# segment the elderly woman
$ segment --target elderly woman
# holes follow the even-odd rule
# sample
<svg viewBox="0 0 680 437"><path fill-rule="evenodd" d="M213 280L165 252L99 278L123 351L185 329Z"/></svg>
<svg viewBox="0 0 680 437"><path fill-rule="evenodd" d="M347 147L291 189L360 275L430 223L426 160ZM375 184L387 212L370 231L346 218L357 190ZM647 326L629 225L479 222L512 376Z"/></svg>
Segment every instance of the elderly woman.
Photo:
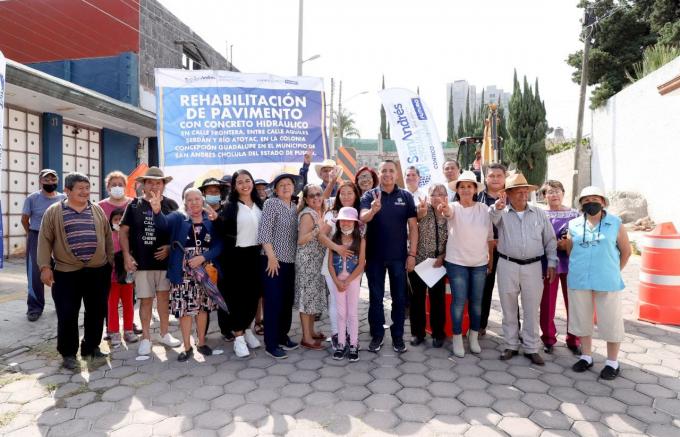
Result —
<svg viewBox="0 0 680 437"><path fill-rule="evenodd" d="M448 196L445 185L437 183L430 186L428 193L429 202L422 198L417 204L418 234L418 241L416 255L416 265L430 258L435 258L434 267L440 267L444 265L445 251L448 238L446 218L439 212L441 206L446 204ZM411 345L416 346L425 341L425 326L426 322L425 305L426 291L429 295L430 303L430 324L432 331L432 347L441 348L446 337L444 330L445 318L445 277L441 278L433 287L428 287L415 271L407 273L412 291L410 309L411 332L412 336Z"/></svg>
<svg viewBox="0 0 680 437"><path fill-rule="evenodd" d="M212 354L212 350L205 342L206 327L208 322L208 311L218 308L208 295L202 283L194 276L193 271L209 262L215 261L222 250L222 243L214 231L213 225L203 208L203 197L201 191L195 188L188 188L184 194L184 209L186 214L177 211L164 215L161 210L161 196L152 192L149 200L154 216L154 223L158 229L169 231L171 236L171 251L168 264L167 276L171 283L170 298L170 310L180 321L184 350L178 355L178 362L188 361L193 355L191 339L192 318L196 317L198 343L197 348L198 352L205 356Z"/></svg>
<svg viewBox="0 0 680 437"><path fill-rule="evenodd" d="M266 322L264 331L265 353L276 359L287 359L286 350L296 349L299 345L291 340L288 335L291 325L292 307L295 294L295 266L298 236L297 208L293 196L300 183L300 176L284 173L275 177L270 186L274 195L265 202L259 227L257 243L262 245L264 257L263 287L264 317Z"/></svg>
<svg viewBox="0 0 680 437"><path fill-rule="evenodd" d="M375 170L370 167L365 166L360 168L357 172L355 176L355 183L359 190L361 195L370 190L378 186L379 180L378 175Z"/></svg>
<svg viewBox="0 0 680 437"><path fill-rule="evenodd" d="M344 207L352 207L358 210L359 206L360 196L357 186L351 181L345 181L340 186L334 201L333 207L324 214L324 222L321 226L318 238L321 244L335 252L344 254L348 256L354 255L351 251L338 244L333 242L332 238L336 231L336 220L339 210ZM331 327L331 341L334 351L339 344L347 344L344 339L338 339L337 310L334 292L329 294L329 299L328 310ZM327 286L330 290L334 284L328 264L328 253L327 250L322 267L322 275L324 276ZM359 222L358 224L362 237L365 233L365 226Z"/></svg>
<svg viewBox="0 0 680 437"><path fill-rule="evenodd" d="M622 312L621 291L624 287L621 272L632 253L627 234L619 217L609 213L604 208L609 204L603 192L599 187L590 186L583 189L578 200L584 215L569 221L567 241L567 249L569 253L569 271L567 277L569 292L569 331L581 338L582 354L579 360L571 368L576 372L583 372L593 366L592 347L593 317L596 309L598 329L601 336L607 343L607 359L599 377L605 380L613 380L619 375L620 367L617 360L620 344L624 337L624 325Z"/></svg>
<svg viewBox="0 0 680 437"><path fill-rule="evenodd" d="M127 176L120 171L116 170L109 173L105 178L105 184L109 196L97 203L104 211L107 217L110 217L112 211L119 208L124 210L128 204L132 199L125 195L125 191L127 184Z"/></svg>
<svg viewBox="0 0 680 437"><path fill-rule="evenodd" d="M316 350L323 350L320 340L325 339L324 334L314 332L314 320L316 314L320 314L327 309L327 292L326 285L322 272L322 265L326 251L318 239L323 212L323 193L320 185L308 184L303 190L303 196L298 209L298 244L295 265L295 296L294 307L299 310L302 329L302 335L301 346L307 349Z"/></svg>
<svg viewBox="0 0 680 437"><path fill-rule="evenodd" d="M465 354L462 336L462 323L464 307L467 300L470 320L470 330L468 334L469 345L471 353L481 353L481 348L478 342L478 333L480 329L483 291L487 273L492 267L493 231L490 217L486 205L477 201L477 195L481 187L472 171L464 171L455 182L456 192L453 203L440 206L443 215L448 218L449 239L446 250L446 269L451 285L453 296L451 311L453 330L453 351L455 356L463 358Z"/></svg>
<svg viewBox="0 0 680 437"><path fill-rule="evenodd" d="M544 279L544 285L542 298L540 306L540 315L539 319L542 334L541 338L546 353L552 353L556 340L556 329L554 321L555 316L558 288L561 284L563 298L567 309L567 322L568 320L568 298L567 277L569 257L566 251L568 227L568 222L580 215L576 210L563 205L564 187L558 180L547 180L541 189L542 196L547 200L548 206L546 213L551 223L557 238L557 254L558 260L555 279L551 282L546 275ZM575 355L580 355L580 339L567 330L566 344Z"/></svg>

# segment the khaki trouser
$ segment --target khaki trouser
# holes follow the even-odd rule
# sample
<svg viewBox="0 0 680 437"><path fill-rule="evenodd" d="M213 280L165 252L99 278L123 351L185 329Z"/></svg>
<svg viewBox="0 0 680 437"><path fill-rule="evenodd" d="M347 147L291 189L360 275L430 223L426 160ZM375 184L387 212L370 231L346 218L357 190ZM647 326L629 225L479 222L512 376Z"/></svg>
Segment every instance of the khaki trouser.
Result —
<svg viewBox="0 0 680 437"><path fill-rule="evenodd" d="M519 335L519 324L517 317L519 303L517 298L521 296L522 308L522 346L525 353L538 353L541 344L539 330L539 309L543 291L542 268L541 261L526 265L520 265L501 258L498 263L497 274L497 281L503 316L502 327L507 349L518 351L520 346Z"/></svg>

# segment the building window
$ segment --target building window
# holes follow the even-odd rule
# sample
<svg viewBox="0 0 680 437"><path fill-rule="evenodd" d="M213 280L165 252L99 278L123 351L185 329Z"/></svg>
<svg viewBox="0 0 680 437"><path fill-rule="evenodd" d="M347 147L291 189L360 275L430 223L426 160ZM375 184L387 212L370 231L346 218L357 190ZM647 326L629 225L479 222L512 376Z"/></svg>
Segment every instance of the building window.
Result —
<svg viewBox="0 0 680 437"><path fill-rule="evenodd" d="M195 56L185 50L182 54L182 69L193 70L201 70L201 63L197 60Z"/></svg>

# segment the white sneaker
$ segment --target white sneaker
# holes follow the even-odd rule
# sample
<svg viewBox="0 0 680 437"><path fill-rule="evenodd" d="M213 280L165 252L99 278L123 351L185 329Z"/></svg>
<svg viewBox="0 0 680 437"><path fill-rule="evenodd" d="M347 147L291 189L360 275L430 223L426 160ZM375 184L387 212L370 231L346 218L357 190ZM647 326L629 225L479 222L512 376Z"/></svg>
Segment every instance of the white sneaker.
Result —
<svg viewBox="0 0 680 437"><path fill-rule="evenodd" d="M139 346L138 350L138 354L141 355L149 355L151 351L151 347L152 345L150 340L146 339L142 339Z"/></svg>
<svg viewBox="0 0 680 437"><path fill-rule="evenodd" d="M469 345L471 353L477 354L481 353L481 348L478 341L478 333L477 331L469 330L468 335Z"/></svg>
<svg viewBox="0 0 680 437"><path fill-rule="evenodd" d="M453 348L453 352L456 357L463 358L465 355L464 345L463 342L462 335L453 335L452 344Z"/></svg>
<svg viewBox="0 0 680 437"><path fill-rule="evenodd" d="M235 338L234 345L234 353L235 353L237 357L242 358L246 357L250 355L244 336L239 336Z"/></svg>
<svg viewBox="0 0 680 437"><path fill-rule="evenodd" d="M260 341L257 338L250 329L246 329L244 335L245 341L250 349L255 349L260 347L261 345Z"/></svg>
<svg viewBox="0 0 680 437"><path fill-rule="evenodd" d="M161 342L165 345L169 347L177 347L181 345L181 341L174 337L169 333L166 334L166 335L161 338Z"/></svg>

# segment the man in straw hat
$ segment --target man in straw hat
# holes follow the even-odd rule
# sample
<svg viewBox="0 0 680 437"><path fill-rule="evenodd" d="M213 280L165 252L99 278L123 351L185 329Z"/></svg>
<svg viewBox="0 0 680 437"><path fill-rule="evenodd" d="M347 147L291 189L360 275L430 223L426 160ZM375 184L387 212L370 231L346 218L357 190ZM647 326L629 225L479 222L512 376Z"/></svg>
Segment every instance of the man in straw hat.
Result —
<svg viewBox="0 0 680 437"><path fill-rule="evenodd" d="M543 276L541 259L544 254L548 261L547 275L551 282L554 278L557 261L556 248L556 238L551 223L543 210L528 204L529 193L537 189L536 185L529 185L522 173L514 173L506 179L504 191L489 209L492 221L498 230L498 286L503 316L503 333L506 347L499 359L508 360L519 353L520 342L525 355L536 365L544 365L544 360L538 352L541 345L539 333L539 310L543 288ZM519 323L517 319L518 305L518 296L522 299L523 319L521 342L519 334ZM506 198L510 202L506 206Z"/></svg>
<svg viewBox="0 0 680 437"><path fill-rule="evenodd" d="M315 165L314 169L318 177L322 180L321 187L324 192L324 199L335 197L337 193L338 186L337 181L341 174L341 172L335 160L330 159L325 159L320 163ZM310 148L304 155L303 165L300 169L299 173L303 180L303 188L308 182L307 177L313 154L313 148Z"/></svg>
<svg viewBox="0 0 680 437"><path fill-rule="evenodd" d="M150 167L144 174L135 179L142 187L144 196L132 200L126 209L120 226L119 237L125 263L125 267L128 272L135 272L135 292L140 301L139 313L143 331L138 353L142 355L149 355L151 351L150 328L152 314L153 298L157 297L157 307L159 315L161 340L164 345L175 348L182 343L168 332L169 318L169 297L170 283L166 276L167 260L170 250L170 237L168 233L158 231L154 225L153 212L149 201L152 193L162 196L165 186L173 178L165 175L159 167ZM178 209L177 203L170 198L161 197L161 210L165 215Z"/></svg>

